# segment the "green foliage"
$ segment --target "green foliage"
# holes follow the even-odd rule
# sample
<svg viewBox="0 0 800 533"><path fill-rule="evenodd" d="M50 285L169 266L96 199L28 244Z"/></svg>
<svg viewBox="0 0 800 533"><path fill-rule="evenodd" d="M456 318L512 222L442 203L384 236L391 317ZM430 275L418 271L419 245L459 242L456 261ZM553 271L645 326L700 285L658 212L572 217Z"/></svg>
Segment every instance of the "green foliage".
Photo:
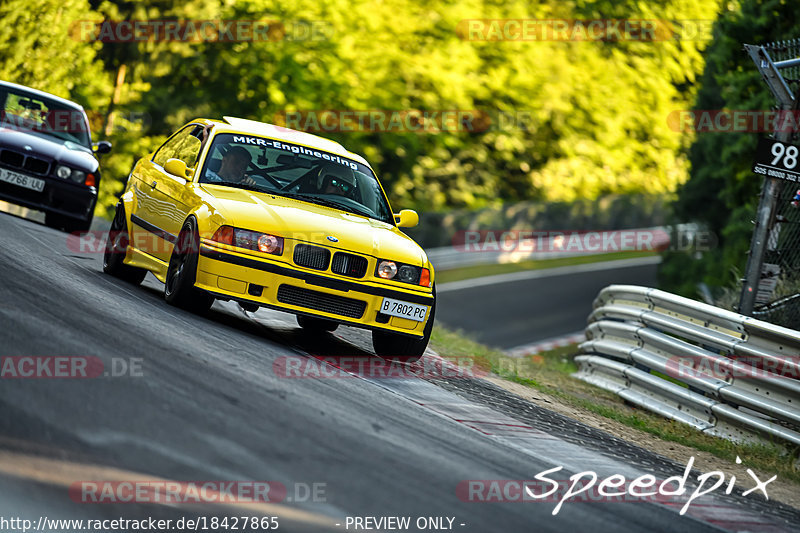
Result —
<svg viewBox="0 0 800 533"><path fill-rule="evenodd" d="M76 100L89 109L105 104L110 94L110 82L100 62L94 61L99 44L88 44L77 39L71 32L72 22L89 18L92 14L87 0L4 0L0 6L0 78Z"/></svg>
<svg viewBox="0 0 800 533"><path fill-rule="evenodd" d="M691 165L690 179L680 188L678 198L674 205L677 218L682 221L697 221L707 226L718 237L718 246L699 257L689 257L678 254L667 255L660 271L661 288L692 296L696 294L696 283L702 281L715 288L737 283L738 275L744 270L762 179L751 172L758 135L751 133L699 133L688 152ZM732 4L720 17L715 25L713 42L707 50L706 63L694 108L700 110L771 110L775 104L773 97L743 47L743 43L756 44L797 37L796 3L788 0L741 0L741 5Z"/></svg>
<svg viewBox="0 0 800 533"><path fill-rule="evenodd" d="M642 2L599 0L481 2L474 0L390 1L302 0L278 3L261 0L221 3L199 0L173 4L152 0L137 2L39 0L35 9L20 0L7 0L1 9L6 49L2 77L75 97L105 114L112 109L115 117L109 136L116 148L104 160L105 176L98 213L108 210L135 160L144 155L182 123L199 115L214 118L229 115L274 122L286 111L357 110L478 110L493 119L488 129L433 133L352 131L327 134L370 159L395 206L423 209L478 208L523 200L568 201L591 200L610 193L669 193L685 180L687 172L686 138L670 129L666 119L671 111L688 108L696 78L702 70L704 40L667 40L652 42L477 41L466 38L462 22L468 19L552 18L716 19L719 0L669 0L651 5ZM147 41L116 43L86 42L69 34L76 21L109 19L278 20L284 25L273 40L257 42ZM147 128L121 128L118 120L135 113L148 116ZM114 85L121 71L126 74L119 88Z"/></svg>

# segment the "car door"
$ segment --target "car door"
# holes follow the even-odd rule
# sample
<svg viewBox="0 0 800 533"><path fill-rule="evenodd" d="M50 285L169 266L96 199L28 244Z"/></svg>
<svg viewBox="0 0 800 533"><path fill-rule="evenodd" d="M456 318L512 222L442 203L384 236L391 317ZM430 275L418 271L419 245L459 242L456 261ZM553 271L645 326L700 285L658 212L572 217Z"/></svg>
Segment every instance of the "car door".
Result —
<svg viewBox="0 0 800 533"><path fill-rule="evenodd" d="M137 198L138 207L134 224L139 226L140 235L134 236L135 242L147 242L150 248L144 251L164 262L168 262L181 227L188 213L191 192L187 186L187 179L167 173L164 169L167 160L174 158L183 160L189 168L195 166L200 151L203 125L193 124L185 127L168 139L156 152L152 160L143 163L139 175Z"/></svg>

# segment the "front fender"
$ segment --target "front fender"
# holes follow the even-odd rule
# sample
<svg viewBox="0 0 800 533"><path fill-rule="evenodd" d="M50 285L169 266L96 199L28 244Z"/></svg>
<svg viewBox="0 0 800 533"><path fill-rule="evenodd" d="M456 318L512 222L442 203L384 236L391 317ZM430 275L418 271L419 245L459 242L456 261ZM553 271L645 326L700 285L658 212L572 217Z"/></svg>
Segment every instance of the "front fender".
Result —
<svg viewBox="0 0 800 533"><path fill-rule="evenodd" d="M189 216L193 216L197 222L198 232L201 238L211 238L220 226L225 225L232 225L232 222L219 211L213 208L210 204L204 202L195 209L189 213Z"/></svg>

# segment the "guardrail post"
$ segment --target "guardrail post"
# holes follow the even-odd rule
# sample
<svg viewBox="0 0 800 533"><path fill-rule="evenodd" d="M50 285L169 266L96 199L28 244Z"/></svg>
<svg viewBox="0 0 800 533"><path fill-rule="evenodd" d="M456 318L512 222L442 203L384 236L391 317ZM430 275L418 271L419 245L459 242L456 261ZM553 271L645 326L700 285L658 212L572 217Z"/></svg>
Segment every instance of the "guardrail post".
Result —
<svg viewBox="0 0 800 533"><path fill-rule="evenodd" d="M762 271L764 254L769 231L774 223L774 216L778 197L782 184L778 178L764 177L751 244L746 267L738 312L744 315L752 316ZM798 99L794 97L786 82L777 69L795 66L795 61L785 61L774 64L764 46L743 45L755 64L777 101L780 112L790 112L796 110ZM791 142L792 132L780 129L775 132L775 139L784 142Z"/></svg>

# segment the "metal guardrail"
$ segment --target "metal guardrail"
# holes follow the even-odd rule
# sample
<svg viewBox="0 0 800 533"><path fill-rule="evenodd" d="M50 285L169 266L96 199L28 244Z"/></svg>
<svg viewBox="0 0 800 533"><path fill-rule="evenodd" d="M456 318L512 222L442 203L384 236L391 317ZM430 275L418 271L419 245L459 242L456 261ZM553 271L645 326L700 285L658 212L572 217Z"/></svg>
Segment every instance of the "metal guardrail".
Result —
<svg viewBox="0 0 800 533"><path fill-rule="evenodd" d="M575 360L580 367L575 377L614 393L631 403L666 417L691 425L701 431L737 441L772 443L778 440L800 446L800 331L792 330L652 288L624 285L612 285L602 290L597 297L585 332L587 340L579 345L581 353Z"/></svg>

